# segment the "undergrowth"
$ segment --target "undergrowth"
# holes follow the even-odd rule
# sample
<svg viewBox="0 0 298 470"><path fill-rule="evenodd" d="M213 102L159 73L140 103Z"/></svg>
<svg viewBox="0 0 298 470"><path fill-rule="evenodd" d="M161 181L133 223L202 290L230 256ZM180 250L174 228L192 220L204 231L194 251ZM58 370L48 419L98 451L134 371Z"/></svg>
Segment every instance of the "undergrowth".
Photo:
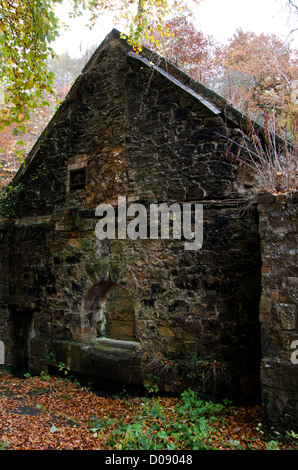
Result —
<svg viewBox="0 0 298 470"><path fill-rule="evenodd" d="M105 433L105 429L111 429L104 441L105 448L112 450L212 450L278 450L286 443L292 449L298 449L298 435L293 432L283 436L276 431L266 442L262 428L262 423L258 422L252 430L251 435L247 435L244 429L240 439L236 439L230 432L230 415L236 416L238 412L231 402L225 399L220 403L201 399L198 393L191 389L184 391L171 407L166 406L158 394L158 385L152 386L152 378L147 383L147 393L152 396L140 398L140 405L137 412L132 420L128 422L125 416L118 421L114 416L99 420L95 415L91 430L94 434Z"/></svg>
<svg viewBox="0 0 298 470"><path fill-rule="evenodd" d="M247 134L242 133L241 138L233 139L228 138L228 145L225 154L228 159L233 163L240 166L246 167L256 179L256 187L258 191L267 192L275 194L285 194L289 195L298 190L298 170L297 141L290 142L285 138L280 138L276 133L275 128L271 129L269 127L268 120L266 120L263 131L260 135L256 130L249 116L246 116L246 122Z"/></svg>
<svg viewBox="0 0 298 470"><path fill-rule="evenodd" d="M128 423L124 420L118 422L117 428L112 431L106 440L107 448L119 450L173 450L178 449L201 450L211 448L206 441L210 436L212 429L212 425L218 420L217 413L223 409L223 405L201 400L195 392L190 389L182 393L180 401L169 409L163 406L160 397L150 398L143 397L140 408L133 421ZM114 419L108 420L97 420L94 416L95 420L92 429L93 432L98 432L105 426L110 426L114 423Z"/></svg>
<svg viewBox="0 0 298 470"><path fill-rule="evenodd" d="M38 376L31 377L28 373L22 379L0 369L0 450L73 450L192 450L298 450L298 435L293 432L282 435L276 432L269 438L265 437L261 420L261 411L259 407L238 407L226 400L215 402L202 399L199 393L189 388L178 396L166 396L160 392L152 377L148 380L144 394L131 396L124 391L118 395L108 397L99 395L71 378L68 374L64 377L50 376L43 372ZM65 371L64 363L61 370Z"/></svg>

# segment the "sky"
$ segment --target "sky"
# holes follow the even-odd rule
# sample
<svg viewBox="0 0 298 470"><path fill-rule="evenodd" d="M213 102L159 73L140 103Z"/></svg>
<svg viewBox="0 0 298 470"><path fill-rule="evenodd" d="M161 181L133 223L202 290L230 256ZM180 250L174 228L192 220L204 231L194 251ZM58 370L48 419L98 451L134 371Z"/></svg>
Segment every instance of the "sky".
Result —
<svg viewBox="0 0 298 470"><path fill-rule="evenodd" d="M198 29L207 35L213 36L219 43L227 43L228 39L232 37L236 30L240 28L244 31L252 31L258 33L275 34L285 41L291 30L298 27L298 17L290 16L288 10L284 9L285 0L202 0L193 11ZM70 25L70 29L59 38L54 44L54 50L58 55L66 52L73 57L80 57L89 47L98 46L114 26L121 31L121 26L113 24L112 17L107 14L99 19L95 28L91 31L86 27L87 17L79 18L73 21L67 17L70 1L64 0L63 4L58 6L57 13L60 18ZM289 37L293 40L292 46L298 48L298 30ZM298 4L297 0L293 1Z"/></svg>

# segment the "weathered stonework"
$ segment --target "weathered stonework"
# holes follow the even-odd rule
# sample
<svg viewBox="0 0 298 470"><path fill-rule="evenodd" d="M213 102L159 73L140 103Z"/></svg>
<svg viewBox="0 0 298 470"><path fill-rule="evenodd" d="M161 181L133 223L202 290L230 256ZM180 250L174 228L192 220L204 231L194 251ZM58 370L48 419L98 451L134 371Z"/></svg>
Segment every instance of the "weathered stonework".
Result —
<svg viewBox="0 0 298 470"><path fill-rule="evenodd" d="M2 223L0 226L0 297L1 301L0 306L0 340L2 343L5 336L7 327L7 322L9 314L8 306L9 288L9 282L8 278L9 268L9 254L8 231L8 224ZM4 343L1 345L2 350L2 354L0 360L0 364L5 363L9 359L5 350Z"/></svg>
<svg viewBox="0 0 298 470"><path fill-rule="evenodd" d="M253 178L225 158L226 136L237 138L244 123L243 117L220 97L194 81L170 64L153 67L151 52L144 49L142 56L134 54L116 31L112 31L95 53L75 83L66 99L32 150L14 182L23 185L15 216L2 231L0 340L5 343L6 363L39 372L62 361L74 372L105 381L142 385L157 355L178 365L168 382L163 376L165 389L172 389L174 381L187 387L187 366L199 357L226 366L227 373L217 390L221 394L252 401L260 398L260 371L261 349L259 314L261 291L261 256L258 211L254 203L241 212L242 205L255 193ZM99 204L108 203L117 209L118 196L126 196L127 206L140 202L147 208L152 204L203 204L203 247L192 251L185 250L183 239L97 239L95 230L98 219L94 211ZM291 305L281 321L293 325Z"/></svg>
<svg viewBox="0 0 298 470"><path fill-rule="evenodd" d="M262 347L261 380L265 421L268 428L272 427L297 431L298 427L298 366L294 358L294 350L298 350L298 342L296 347L291 347L294 341L298 340L298 244L298 200L296 192L293 197L279 196L268 194L260 195L258 199L258 206L260 221L259 225L260 229L262 260L262 292L260 304L260 312Z"/></svg>

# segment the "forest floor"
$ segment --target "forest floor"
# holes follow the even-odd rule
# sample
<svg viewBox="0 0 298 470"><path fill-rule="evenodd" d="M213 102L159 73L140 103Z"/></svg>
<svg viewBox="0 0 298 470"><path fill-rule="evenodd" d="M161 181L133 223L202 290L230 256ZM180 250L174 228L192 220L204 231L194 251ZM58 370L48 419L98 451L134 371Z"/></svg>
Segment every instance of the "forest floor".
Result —
<svg viewBox="0 0 298 470"><path fill-rule="evenodd" d="M260 406L235 406L227 401L222 404L205 401L199 398L196 393L190 390L178 397L157 395L131 396L123 393L119 395L101 396L90 388L68 379L42 374L38 376L16 377L4 368L0 368L0 450L173 450L298 450L298 436L294 434L281 437L278 433L274 439L266 440L261 426L262 415Z"/></svg>

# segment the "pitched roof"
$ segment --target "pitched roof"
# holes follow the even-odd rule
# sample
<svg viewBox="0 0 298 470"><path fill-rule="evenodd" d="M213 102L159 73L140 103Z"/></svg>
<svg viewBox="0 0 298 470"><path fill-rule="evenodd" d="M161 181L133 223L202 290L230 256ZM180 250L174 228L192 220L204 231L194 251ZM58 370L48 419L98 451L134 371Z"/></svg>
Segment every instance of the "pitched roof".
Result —
<svg viewBox="0 0 298 470"><path fill-rule="evenodd" d="M245 128L245 116L239 111L234 108L222 97L215 92L196 81L173 64L146 47L142 47L142 54L135 54L125 40L120 38L120 32L113 28L94 53L85 66L71 88L67 96L58 109L34 145L14 178L15 181L25 174L28 168L34 160L40 149L41 144L64 111L70 101L75 97L76 91L85 79L86 75L98 61L101 52L108 42L115 40L120 41L127 50L127 59L131 61L137 61L157 72L173 84L196 99L215 115L220 115L226 123L230 123L233 127ZM257 123L257 128L262 128Z"/></svg>
<svg viewBox="0 0 298 470"><path fill-rule="evenodd" d="M153 69L180 88L184 91L191 95L200 102L212 112L215 114L220 114L221 112L218 106L216 106L206 99L201 95L197 93L191 88L178 80L172 75L158 66L154 65L154 64L144 57L131 51L128 53L128 57L141 62L145 65Z"/></svg>

